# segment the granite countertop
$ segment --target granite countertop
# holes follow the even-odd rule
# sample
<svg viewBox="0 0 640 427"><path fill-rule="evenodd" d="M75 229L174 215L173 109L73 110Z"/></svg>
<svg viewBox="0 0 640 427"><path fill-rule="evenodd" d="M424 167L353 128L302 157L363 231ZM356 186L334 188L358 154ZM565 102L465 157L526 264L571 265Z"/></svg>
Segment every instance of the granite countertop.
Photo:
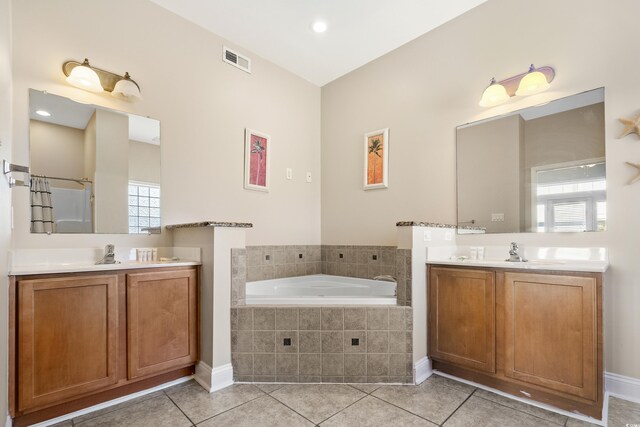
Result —
<svg viewBox="0 0 640 427"><path fill-rule="evenodd" d="M484 227L472 226L463 226L448 224L428 222L416 221L400 221L396 223L396 227L402 227L417 226L422 227L445 228L457 229L470 230L479 230L484 231L485 229Z"/></svg>
<svg viewBox="0 0 640 427"><path fill-rule="evenodd" d="M232 222L210 221L201 221L199 222L188 223L168 225L167 224L166 229L169 230L183 228L213 227L224 227L247 228L251 228L253 227L252 223Z"/></svg>

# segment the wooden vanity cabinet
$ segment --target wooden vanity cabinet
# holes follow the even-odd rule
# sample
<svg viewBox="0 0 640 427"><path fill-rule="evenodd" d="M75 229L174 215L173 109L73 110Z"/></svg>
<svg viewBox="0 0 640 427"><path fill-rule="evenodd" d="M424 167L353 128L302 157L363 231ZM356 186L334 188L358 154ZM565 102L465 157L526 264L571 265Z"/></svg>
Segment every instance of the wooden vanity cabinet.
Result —
<svg viewBox="0 0 640 427"><path fill-rule="evenodd" d="M196 362L198 356L197 337L197 324L198 314L196 272L192 270L177 271L147 272L127 275L127 299L128 379L136 378L164 371L168 369Z"/></svg>
<svg viewBox="0 0 640 427"><path fill-rule="evenodd" d="M602 274L596 273L553 271L531 271L482 268L471 268L430 265L428 289L429 328L428 353L435 369L523 397L543 402L566 410L600 418L603 400L602 307ZM494 333L495 365L490 365L490 315L480 313L495 313ZM490 288L489 283L495 283L495 299L491 299L488 290L483 296L481 290Z"/></svg>
<svg viewBox="0 0 640 427"><path fill-rule="evenodd" d="M198 270L196 266L107 271L101 273L70 273L11 277L9 293L10 314L9 323L9 404L14 426L27 425L87 407L191 374L198 359Z"/></svg>
<svg viewBox="0 0 640 427"><path fill-rule="evenodd" d="M432 357L459 365L487 372L495 372L495 282L494 273L489 271L445 268L432 268L430 274L429 299L430 303L429 318L429 326L430 348Z"/></svg>

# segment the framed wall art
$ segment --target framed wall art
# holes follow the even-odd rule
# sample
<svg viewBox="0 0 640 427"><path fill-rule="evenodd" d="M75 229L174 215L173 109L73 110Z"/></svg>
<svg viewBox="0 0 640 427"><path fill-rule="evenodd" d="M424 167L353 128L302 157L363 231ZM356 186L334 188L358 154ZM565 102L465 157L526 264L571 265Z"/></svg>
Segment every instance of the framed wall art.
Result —
<svg viewBox="0 0 640 427"><path fill-rule="evenodd" d="M247 128L245 131L245 158L244 187L245 189L269 192L270 162L270 152L271 138L266 134Z"/></svg>
<svg viewBox="0 0 640 427"><path fill-rule="evenodd" d="M364 134L364 190L388 188L388 169L389 139L389 128L382 129Z"/></svg>

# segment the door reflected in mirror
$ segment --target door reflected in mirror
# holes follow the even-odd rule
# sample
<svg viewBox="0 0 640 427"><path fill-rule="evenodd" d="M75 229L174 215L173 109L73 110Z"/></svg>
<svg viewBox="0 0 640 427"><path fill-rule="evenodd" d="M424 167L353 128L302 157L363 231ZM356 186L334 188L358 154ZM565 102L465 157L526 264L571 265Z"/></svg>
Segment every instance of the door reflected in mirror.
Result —
<svg viewBox="0 0 640 427"><path fill-rule="evenodd" d="M29 127L31 182L31 232L36 233L124 233L137 234L160 233L161 180L160 157L160 121L79 102L30 88L30 118Z"/></svg>
<svg viewBox="0 0 640 427"><path fill-rule="evenodd" d="M600 231L606 230L606 174L604 108L604 89L600 88L493 118L457 127L457 188L458 226L473 226L473 230L460 229L461 233L571 232Z"/></svg>

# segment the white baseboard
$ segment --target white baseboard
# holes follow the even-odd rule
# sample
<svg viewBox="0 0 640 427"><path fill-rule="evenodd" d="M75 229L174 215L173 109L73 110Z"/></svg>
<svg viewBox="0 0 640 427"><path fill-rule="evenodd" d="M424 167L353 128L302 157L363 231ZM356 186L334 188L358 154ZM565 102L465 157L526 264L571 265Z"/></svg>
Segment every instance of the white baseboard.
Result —
<svg viewBox="0 0 640 427"><path fill-rule="evenodd" d="M10 416L8 414L7 416L6 422L5 426L8 427L12 427L12 420Z"/></svg>
<svg viewBox="0 0 640 427"><path fill-rule="evenodd" d="M417 385L423 382L432 375L433 372L431 362L426 356L414 364L414 376Z"/></svg>
<svg viewBox="0 0 640 427"><path fill-rule="evenodd" d="M202 362L200 362L196 365L195 380L206 390L211 393L227 387L233 384L233 369L231 364L227 364L219 367L213 368Z"/></svg>
<svg viewBox="0 0 640 427"><path fill-rule="evenodd" d="M623 399L640 403L640 379L625 376L613 373L605 372L605 391L612 396L621 398Z"/></svg>
<svg viewBox="0 0 640 427"><path fill-rule="evenodd" d="M68 414L33 425L32 427L43 427L48 426L72 419L92 412L113 406L139 397L182 383L189 381L194 377L192 375L184 377L160 385L149 389L144 390L118 398L105 402ZM9 418L7 426L11 426L11 419Z"/></svg>

